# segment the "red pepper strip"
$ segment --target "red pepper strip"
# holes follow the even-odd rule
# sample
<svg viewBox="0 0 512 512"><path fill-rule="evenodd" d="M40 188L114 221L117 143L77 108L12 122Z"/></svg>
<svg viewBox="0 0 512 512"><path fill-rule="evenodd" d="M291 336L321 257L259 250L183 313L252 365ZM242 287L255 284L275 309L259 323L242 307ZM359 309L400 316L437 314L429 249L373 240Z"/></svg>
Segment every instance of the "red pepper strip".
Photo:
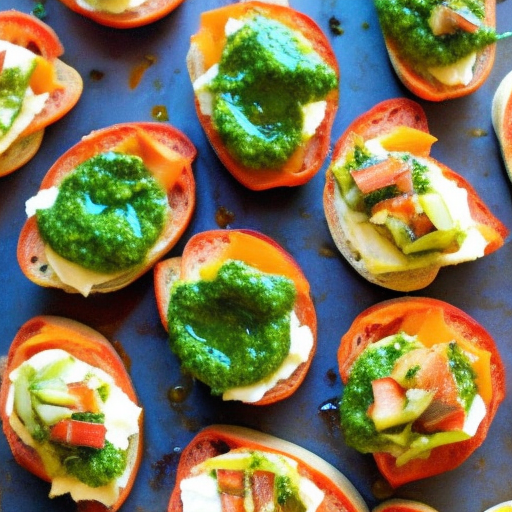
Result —
<svg viewBox="0 0 512 512"><path fill-rule="evenodd" d="M459 405L448 404L437 400L434 400L427 409L415 423L414 428L420 432L427 433L444 432L458 430L462 430L466 417L464 409Z"/></svg>
<svg viewBox="0 0 512 512"><path fill-rule="evenodd" d="M95 413L99 412L99 409L96 392L92 389L88 387L85 383L81 382L67 384L68 392L77 398L77 405L73 408L81 412L88 412Z"/></svg>
<svg viewBox="0 0 512 512"><path fill-rule="evenodd" d="M251 485L254 505L254 512L264 512L268 510L274 510L274 506L276 502L275 489L275 473L268 471L258 470L253 473Z"/></svg>
<svg viewBox="0 0 512 512"><path fill-rule="evenodd" d="M221 502L221 508L222 512L245 512L244 502L244 498L242 496L238 496L225 493L220 494Z"/></svg>
<svg viewBox="0 0 512 512"><path fill-rule="evenodd" d="M385 377L371 381L374 401L368 408L368 414L373 420L393 416L399 416L403 410L406 403L406 391L396 380L391 377Z"/></svg>
<svg viewBox="0 0 512 512"><path fill-rule="evenodd" d="M245 473L241 470L237 470L219 469L216 471L217 477L217 482L220 492L234 495L243 496L245 489Z"/></svg>
<svg viewBox="0 0 512 512"><path fill-rule="evenodd" d="M76 446L81 446L99 449L104 447L105 443L106 429L105 425L99 423L95 423L73 420L63 420L52 426L50 433L50 440L60 443Z"/></svg>
<svg viewBox="0 0 512 512"><path fill-rule="evenodd" d="M368 167L361 169L352 171L351 174L357 186L364 195L388 186L395 185L402 192L410 194L413 190L411 173L411 169L407 163L399 159L393 158L388 159Z"/></svg>

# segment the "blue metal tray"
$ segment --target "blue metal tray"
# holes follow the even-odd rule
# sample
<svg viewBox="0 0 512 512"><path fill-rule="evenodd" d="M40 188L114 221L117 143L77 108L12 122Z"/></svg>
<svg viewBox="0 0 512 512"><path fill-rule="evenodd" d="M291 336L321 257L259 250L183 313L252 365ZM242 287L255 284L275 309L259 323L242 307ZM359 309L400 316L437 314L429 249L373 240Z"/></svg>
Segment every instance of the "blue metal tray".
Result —
<svg viewBox="0 0 512 512"><path fill-rule="evenodd" d="M357 314L379 301L401 295L369 284L356 274L335 249L324 218L322 196L326 163L313 180L299 188L252 192L239 185L220 164L199 125L193 105L193 93L184 63L190 36L197 30L200 11L228 4L226 0L187 0L166 18L144 28L120 31L103 27L68 10L59 1L46 1L46 22L58 32L66 51L63 60L77 69L84 79L84 94L75 108L64 118L47 129L41 150L27 166L0 180L0 354L5 354L20 325L37 314L62 315L88 324L121 346L130 364L131 376L146 412L144 457L136 483L123 508L124 512L165 510L173 486L179 454L200 428L215 423L240 424L265 431L309 448L341 470L354 484L371 508L379 502L380 477L371 456L362 455L344 445L333 408L343 389L337 370L336 353L341 337ZM216 215L223 207L234 214L229 227L256 229L272 237L296 258L311 283L319 320L318 351L305 382L291 398L272 406L256 408L213 398L205 386L184 380L157 315L151 272L120 292L86 298L36 286L23 276L16 261L16 244L25 217L24 202L37 191L40 181L55 160L89 131L119 122L153 120L152 108L162 105L168 110L169 122L187 134L199 150L194 167L198 192L196 213L187 231L170 255L179 255L186 241L196 232L217 228ZM482 88L469 97L439 104L420 101L427 114L432 134L439 138L432 155L468 178L496 215L512 228L511 190L491 123L491 99L500 81L512 67L512 39L499 42L494 70ZM341 68L340 105L332 133L334 143L353 119L381 100L401 96L410 97L391 69L371 0L292 0L293 7L311 16L329 36ZM457 470L401 487L394 496L421 500L443 512L482 512L492 505L512 498L511 389L501 407L484 444ZM493 335L509 370L512 366L510 339L512 319L512 246L508 242L500 251L478 261L442 270L434 283L416 294L445 300L469 313ZM74 510L70 499L48 499L48 485L16 465L4 437L0 436L0 508L1 512ZM512 30L512 0L497 4L498 31ZM1 9L13 8L30 13L35 0L2 0ZM152 62L136 87L130 87L130 78L148 59ZM186 390L184 401L171 401L168 393L179 386ZM329 31L330 17L338 19L344 34L336 35Z"/></svg>

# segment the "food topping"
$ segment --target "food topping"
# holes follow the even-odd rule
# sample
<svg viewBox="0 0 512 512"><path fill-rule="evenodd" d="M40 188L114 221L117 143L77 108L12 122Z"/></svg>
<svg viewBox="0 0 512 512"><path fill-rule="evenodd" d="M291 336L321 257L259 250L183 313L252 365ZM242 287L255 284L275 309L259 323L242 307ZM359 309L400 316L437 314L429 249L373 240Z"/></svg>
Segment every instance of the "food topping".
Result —
<svg viewBox="0 0 512 512"><path fill-rule="evenodd" d="M194 88L203 112L211 116L216 129L231 155L243 165L256 169L277 169L288 161L303 142L312 136L323 119L326 106L325 98L329 92L337 87L337 76L334 70L326 64L302 35L281 23L254 12L241 19L229 19L226 28L227 39L219 62L215 64L196 80Z"/></svg>
<svg viewBox="0 0 512 512"><path fill-rule="evenodd" d="M171 346L180 358L184 369L188 371L210 386L214 394L224 394L224 399L241 399L247 401L256 401L281 378L287 378L301 362L307 359L312 346L312 336L308 326L301 326L293 310L296 296L295 284L287 277L261 272L241 261L227 259L213 276L196 281L180 281L172 288L168 315Z"/></svg>
<svg viewBox="0 0 512 512"><path fill-rule="evenodd" d="M51 496L69 492L74 499L81 499L84 494L109 506L116 501L120 487L124 486L123 476L127 467L130 438L139 432L139 418L141 411L115 383L108 374L77 359L62 349L49 349L37 353L10 373L11 389L6 408L11 426L26 445L30 446L38 453L52 482Z"/></svg>

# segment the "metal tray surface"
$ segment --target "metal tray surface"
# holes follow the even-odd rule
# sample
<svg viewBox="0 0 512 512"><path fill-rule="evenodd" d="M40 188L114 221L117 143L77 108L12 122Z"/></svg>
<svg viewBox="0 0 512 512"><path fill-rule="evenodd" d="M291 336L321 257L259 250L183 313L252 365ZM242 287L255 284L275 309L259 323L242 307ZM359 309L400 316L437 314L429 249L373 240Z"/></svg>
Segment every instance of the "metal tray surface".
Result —
<svg viewBox="0 0 512 512"><path fill-rule="evenodd" d="M130 364L130 374L145 410L145 444L143 462L133 490L122 509L126 512L165 511L174 482L179 454L200 428L216 422L250 426L304 446L333 464L351 480L371 508L379 502L379 475L372 457L345 447L333 408L342 391L335 356L341 337L357 314L369 306L401 294L369 284L354 272L334 247L323 215L322 196L325 170L330 159L312 181L298 188L251 192L240 185L225 171L208 143L195 114L192 90L184 61L191 36L197 29L200 12L230 3L225 0L188 0L165 18L149 26L130 30L108 29L74 13L55 0L46 3L46 22L56 30L66 48L63 60L77 69L84 79L84 93L78 104L67 116L47 129L40 152L23 168L0 180L0 354L5 354L19 327L35 315L50 314L72 318L95 328L112 341L118 342ZM196 232L217 228L216 213L224 207L234 215L228 227L256 229L274 238L296 258L310 281L318 315L318 350L305 382L292 397L275 405L257 408L237 403L225 403L211 395L206 387L182 377L177 360L170 350L156 311L151 271L121 292L86 298L36 286L23 276L16 261L16 247L21 227L25 220L24 202L36 192L47 169L64 152L92 130L119 122L153 120L152 107L165 105L171 123L189 136L199 151L193 167L197 182L197 206L191 225L170 255L179 255L186 241ZM491 122L491 99L500 81L512 67L512 39L498 43L495 66L485 85L471 96L442 103L419 102L426 111L432 133L438 138L432 154L468 179L497 216L512 228L511 190ZM395 76L387 57L372 0L291 0L292 6L312 17L327 34L335 50L341 70L340 104L332 134L334 143L353 119L383 99L397 97L412 97ZM512 498L512 445L510 435L512 420L512 395L509 382L507 398L499 410L485 443L458 470L406 485L396 491L393 496L421 500L442 512L481 512L495 504ZM412 295L434 297L449 302L470 314L494 336L509 372L512 368L510 337L512 322L512 245L508 243L497 252L478 261L442 270L432 285ZM16 465L4 436L0 437L0 508L1 512L74 510L69 498L48 499L48 485ZM500 32L512 29L512 0L497 3L497 25ZM1 7L31 12L35 0L2 0ZM136 87L130 87L130 76L150 57L155 59ZM187 390L184 401L172 402L168 393L178 385ZM330 31L329 20L334 15L344 32L337 36Z"/></svg>

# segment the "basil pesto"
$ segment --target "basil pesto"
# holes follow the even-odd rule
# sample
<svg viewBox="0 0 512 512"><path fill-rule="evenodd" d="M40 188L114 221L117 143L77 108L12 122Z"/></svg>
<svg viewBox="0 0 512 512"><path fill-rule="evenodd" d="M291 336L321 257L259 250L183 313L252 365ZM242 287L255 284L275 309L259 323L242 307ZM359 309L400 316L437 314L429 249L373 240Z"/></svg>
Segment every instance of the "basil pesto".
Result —
<svg viewBox="0 0 512 512"><path fill-rule="evenodd" d="M304 117L301 106L324 99L329 92L338 86L337 73L324 62L302 37L281 23L259 15L255 15L245 21L243 26L228 36L219 65L219 71L209 87L214 96L212 121L232 157L244 165L253 169L277 168L284 164L303 141L302 133Z"/></svg>
<svg viewBox="0 0 512 512"><path fill-rule="evenodd" d="M375 0L376 7L379 19L384 35L393 40L400 54L412 65L422 69L430 67L443 66L452 64L475 51L479 51L498 40L500 36L493 29L482 24L475 33L458 30L452 34L434 35L429 24L429 19L435 6L445 2L438 0ZM446 3L455 9L465 9L469 11L479 20L483 20L485 16L483 1L478 0L454 0Z"/></svg>
<svg viewBox="0 0 512 512"><path fill-rule="evenodd" d="M146 168L140 157L105 151L78 165L74 171L62 181L56 201L51 208L36 210L39 231L45 243L49 244L54 251L64 258L94 271L110 273L131 268L143 262L147 253L159 237L165 222L167 211L167 194Z"/></svg>
<svg viewBox="0 0 512 512"><path fill-rule="evenodd" d="M220 394L231 388L253 384L277 370L290 350L290 315L295 303L296 291L293 281L283 276L262 273L242 262L230 260L223 264L214 279L176 283L171 292L168 314L169 335L171 348L180 358L183 369L211 387L212 394Z"/></svg>

